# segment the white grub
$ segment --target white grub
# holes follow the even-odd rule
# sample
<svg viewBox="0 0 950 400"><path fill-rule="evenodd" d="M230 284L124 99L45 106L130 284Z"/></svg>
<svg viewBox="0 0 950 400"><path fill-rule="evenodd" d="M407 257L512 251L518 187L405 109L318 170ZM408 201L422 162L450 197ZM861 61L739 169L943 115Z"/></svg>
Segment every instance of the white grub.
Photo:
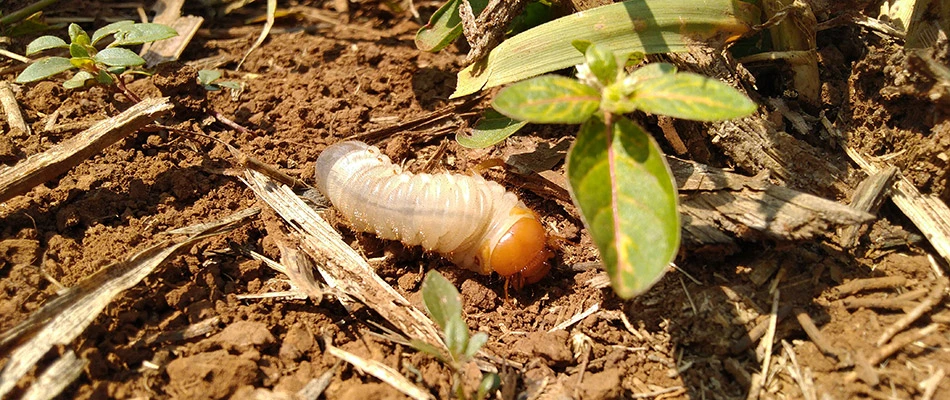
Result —
<svg viewBox="0 0 950 400"><path fill-rule="evenodd" d="M445 173L433 174L404 172L400 166L394 164L375 147L356 141L348 141L329 146L320 156L316 164L316 186L350 223L355 230L374 233L383 239L398 240L408 245L420 245L427 250L438 252L459 266L484 274L490 274L493 270L491 265L492 253L496 246L509 232L515 224L525 218L538 219L513 193L507 192L503 186L478 176ZM538 254L525 254L526 258L548 257L547 249L539 249Z"/></svg>

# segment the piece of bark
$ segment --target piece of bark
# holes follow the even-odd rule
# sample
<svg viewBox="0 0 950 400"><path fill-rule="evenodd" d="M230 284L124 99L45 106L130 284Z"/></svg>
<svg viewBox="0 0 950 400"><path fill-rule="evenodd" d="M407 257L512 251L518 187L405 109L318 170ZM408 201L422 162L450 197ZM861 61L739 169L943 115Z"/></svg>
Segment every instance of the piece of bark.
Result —
<svg viewBox="0 0 950 400"><path fill-rule="evenodd" d="M716 235L714 231L727 232L744 239L757 239L763 237L779 240L804 240L826 232L829 226L863 223L873 219L872 215L845 205L791 189L770 184L762 178L743 176L701 164L667 157L680 191L680 209L687 235L687 243L700 239L714 238L716 242L700 242L693 245L709 245L724 244L721 239L724 235Z"/></svg>
<svg viewBox="0 0 950 400"><path fill-rule="evenodd" d="M147 67L152 67L163 62L174 61L178 59L199 29L204 19L198 16L181 16L181 9L185 0L160 0L152 7L157 14L152 22L170 26L178 32L178 36L145 45L142 49L141 54L146 61Z"/></svg>
<svg viewBox="0 0 950 400"><path fill-rule="evenodd" d="M804 189L827 196L837 196L849 193L851 188L841 179L847 176L847 160L821 149L810 145L785 132L778 130L769 119L769 112L762 106L757 112L749 116L731 120L707 123L687 122L677 125L683 137L706 136L711 143L717 147L740 169L755 174L768 170L772 177L790 188ZM694 72L721 80L748 95L743 83L753 78L743 78L751 75L740 65L729 65L725 58L708 45L699 43L685 53L671 53L661 57L675 64L680 70ZM684 132L691 129L695 132Z"/></svg>
<svg viewBox="0 0 950 400"><path fill-rule="evenodd" d="M11 167L0 170L0 203L27 192L34 187L53 179L114 143L164 115L173 108L167 97L145 99L114 117L102 121L73 137L39 154L34 155Z"/></svg>
<svg viewBox="0 0 950 400"><path fill-rule="evenodd" d="M490 0L483 10L476 17L468 0L462 0L459 9L459 14L462 21L464 35L471 48L465 60L465 64L476 62L487 56L490 51L502 41L511 21L520 14L527 4L527 0Z"/></svg>
<svg viewBox="0 0 950 400"><path fill-rule="evenodd" d="M683 245L689 248L727 254L737 250L738 246L734 239L757 240L768 238L775 240L805 240L826 232L829 227L864 223L874 219L873 215L836 202L768 183L764 177L751 177L729 172L700 163L667 157L680 194L680 214L682 219ZM536 173L519 173L520 179L516 185L545 197L570 202L568 183L562 176L558 179Z"/></svg>
<svg viewBox="0 0 950 400"><path fill-rule="evenodd" d="M928 240L936 251L945 261L950 262L950 207L936 196L922 194L911 181L901 175L893 187L891 198L894 203L914 224ZM848 156L865 171L872 174L893 166L886 163L876 165L869 162L865 156L843 143L842 136L837 130L826 118L822 120L827 130L840 139Z"/></svg>
<svg viewBox="0 0 950 400"><path fill-rule="evenodd" d="M882 204L889 194L889 190L893 185L898 171L896 167L891 167L871 175L860 183L855 190L851 203L851 207L873 214L877 214ZM847 249L856 246L858 242L859 236L860 225L851 225L843 227L838 230L839 242L842 247Z"/></svg>

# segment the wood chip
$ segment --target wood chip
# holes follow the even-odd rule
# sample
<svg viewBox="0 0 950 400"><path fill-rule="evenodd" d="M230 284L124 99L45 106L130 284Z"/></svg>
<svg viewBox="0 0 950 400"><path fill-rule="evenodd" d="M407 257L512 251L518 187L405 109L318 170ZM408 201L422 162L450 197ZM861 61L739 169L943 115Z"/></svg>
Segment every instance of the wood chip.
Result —
<svg viewBox="0 0 950 400"><path fill-rule="evenodd" d="M937 252L945 261L950 262L950 208L936 196L921 194L914 184L905 177L900 176L895 184L891 199L925 236ZM893 166L886 163L873 164L863 155L853 148L847 145L842 134L832 124L827 118L822 118L822 122L827 130L838 139L839 143L851 159L869 174L874 173Z"/></svg>
<svg viewBox="0 0 950 400"><path fill-rule="evenodd" d="M852 200L850 204L853 208L873 214L877 214L883 202L890 194L890 189L895 182L898 170L894 167L890 167L871 175L860 183L855 190ZM843 248L852 248L858 244L860 225L850 225L838 229L839 242Z"/></svg>
<svg viewBox="0 0 950 400"><path fill-rule="evenodd" d="M158 0L153 7L157 13L152 22L170 26L178 32L178 36L144 45L141 52L142 57L146 60L146 65L150 68L160 63L178 60L184 50L193 38L204 21L203 17L195 16L181 16L181 9L185 0Z"/></svg>
<svg viewBox="0 0 950 400"><path fill-rule="evenodd" d="M680 211L685 221L684 225L685 239L695 245L730 244L733 240L721 232L726 232L740 238L755 239L756 235L782 240L805 240L826 232L830 226L864 223L873 219L872 215L845 205L787 188L769 184L763 177L749 177L735 174L694 162L667 157L681 194Z"/></svg>

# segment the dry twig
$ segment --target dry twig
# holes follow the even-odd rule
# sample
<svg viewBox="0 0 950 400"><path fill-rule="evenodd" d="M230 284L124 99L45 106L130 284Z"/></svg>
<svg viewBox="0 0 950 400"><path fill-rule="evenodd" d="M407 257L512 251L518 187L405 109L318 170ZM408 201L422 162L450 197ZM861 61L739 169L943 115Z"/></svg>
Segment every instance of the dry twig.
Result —
<svg viewBox="0 0 950 400"><path fill-rule="evenodd" d="M867 290L871 290L902 287L906 284L906 278L902 276L888 276L884 277L874 278L854 279L831 289L832 298L839 298L843 296Z"/></svg>
<svg viewBox="0 0 950 400"><path fill-rule="evenodd" d="M823 354L837 358L839 351L830 344L827 341L821 333L808 314L803 310L799 309L795 311L797 320L807 335Z"/></svg>
<svg viewBox="0 0 950 400"><path fill-rule="evenodd" d="M948 280L945 278L939 280L930 293L920 304L906 314L901 318L886 329L875 343L876 346L882 346L897 334L905 329L924 314L928 312L944 298L948 284Z"/></svg>
<svg viewBox="0 0 950 400"><path fill-rule="evenodd" d="M29 126L24 119L18 103L12 90L10 84L4 81L0 81L0 102L6 114L8 127L11 129L18 129L28 135L33 134Z"/></svg>

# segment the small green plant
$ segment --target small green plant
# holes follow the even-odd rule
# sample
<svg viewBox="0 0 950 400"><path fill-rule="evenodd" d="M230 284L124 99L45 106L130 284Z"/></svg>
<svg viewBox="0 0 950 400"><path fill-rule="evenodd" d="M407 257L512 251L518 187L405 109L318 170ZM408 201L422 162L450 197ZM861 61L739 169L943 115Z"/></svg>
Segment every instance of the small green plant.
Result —
<svg viewBox="0 0 950 400"><path fill-rule="evenodd" d="M629 298L645 291L661 277L677 253L680 240L680 220L677 208L678 197L675 183L664 156L654 139L641 126L622 115L637 110L655 114L702 121L724 120L747 115L756 110L756 105L740 92L719 81L691 73L678 73L674 65L663 63L650 64L627 73L625 68L632 55L619 56L607 48L587 41L575 41L573 46L584 55L585 62L577 66L578 80L556 75L545 75L516 83L499 92L491 105L501 115L491 114L492 129L476 130L461 145L484 147L504 139L525 122L540 123L582 124L568 155L566 167L572 196L601 255L615 292L623 298ZM642 59L642 53L635 53L635 65Z"/></svg>
<svg viewBox="0 0 950 400"><path fill-rule="evenodd" d="M223 74L221 70L198 70L198 81L207 91L219 91L222 87L234 90L240 90L241 86L239 82L231 81L222 81L220 79Z"/></svg>
<svg viewBox="0 0 950 400"><path fill-rule="evenodd" d="M422 294L427 311L443 332L446 346L449 350L447 355L432 345L417 339L411 340L411 345L418 350L429 354L447 365L453 372L453 391L456 397L462 399L468 399L462 384L463 372L463 366L472 361L475 355L488 340L488 335L483 332L479 332L472 335L462 317L462 308L459 293L453 284L436 271L429 271L422 285ZM476 393L475 399L480 400L484 399L498 388L500 381L499 377L493 373L485 373Z"/></svg>
<svg viewBox="0 0 950 400"><path fill-rule="evenodd" d="M133 68L143 65L146 61L134 52L124 47L144 44L176 36L177 32L172 28L164 25L151 23L136 23L132 21L120 21L105 26L95 31L91 37L77 24L70 24L68 28L69 44L57 36L41 36L30 43L25 51L28 56L47 50L63 48L69 50L70 58L56 56L44 58L29 65L16 79L16 83L26 83L45 79L69 70L80 69L77 73L62 85L70 89L85 87L90 82L103 85L122 84L116 75L133 71ZM111 36L114 40L102 49L96 47L105 39Z"/></svg>

